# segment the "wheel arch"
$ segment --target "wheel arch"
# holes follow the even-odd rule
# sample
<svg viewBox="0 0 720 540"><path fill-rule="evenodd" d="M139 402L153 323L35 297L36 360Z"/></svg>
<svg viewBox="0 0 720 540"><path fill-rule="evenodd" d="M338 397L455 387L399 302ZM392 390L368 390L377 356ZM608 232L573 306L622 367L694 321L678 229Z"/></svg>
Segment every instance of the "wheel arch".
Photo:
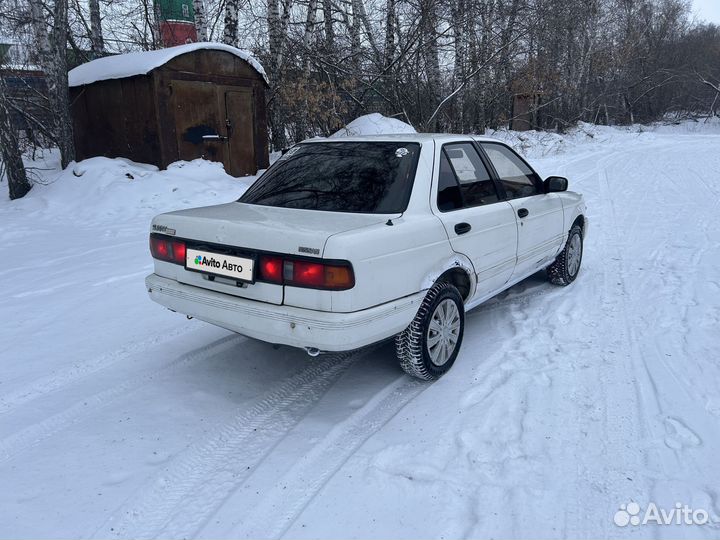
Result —
<svg viewBox="0 0 720 540"><path fill-rule="evenodd" d="M444 272L437 278L436 282L446 282L455 286L462 297L464 304L469 300L474 289L475 284L473 280L466 270L459 267L455 267L447 270Z"/></svg>
<svg viewBox="0 0 720 540"><path fill-rule="evenodd" d="M582 229L580 230L584 230L585 226L585 218L583 214L581 212L575 219L572 224L570 228L571 228L577 225Z"/></svg>
<svg viewBox="0 0 720 540"><path fill-rule="evenodd" d="M583 238L585 235L585 231L586 221L584 215L580 212L575 218L568 230L568 235L570 230L575 226L579 226L581 230L582 236Z"/></svg>
<svg viewBox="0 0 720 540"><path fill-rule="evenodd" d="M473 265L469 258L464 255L456 252L453 257L447 260L428 277L425 282L428 289L436 283L444 282L449 283L456 287L465 304L474 295L476 288L476 276Z"/></svg>

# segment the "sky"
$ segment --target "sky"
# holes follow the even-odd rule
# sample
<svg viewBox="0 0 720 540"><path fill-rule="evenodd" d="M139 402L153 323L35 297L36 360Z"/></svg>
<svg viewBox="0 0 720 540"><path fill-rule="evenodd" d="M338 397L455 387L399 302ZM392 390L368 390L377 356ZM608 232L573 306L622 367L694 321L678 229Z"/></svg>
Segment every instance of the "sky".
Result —
<svg viewBox="0 0 720 540"><path fill-rule="evenodd" d="M693 0L693 13L697 15L699 19L703 19L709 22L720 24L720 0Z"/></svg>

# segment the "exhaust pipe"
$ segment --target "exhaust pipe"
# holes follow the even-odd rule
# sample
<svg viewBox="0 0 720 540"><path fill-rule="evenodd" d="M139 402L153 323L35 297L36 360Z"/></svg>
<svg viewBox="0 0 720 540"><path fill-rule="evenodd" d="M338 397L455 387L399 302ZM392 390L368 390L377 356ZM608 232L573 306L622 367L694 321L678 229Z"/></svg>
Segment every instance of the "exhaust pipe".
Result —
<svg viewBox="0 0 720 540"><path fill-rule="evenodd" d="M316 348L312 347L305 347L305 350L309 356L313 357L317 357L320 353L320 350Z"/></svg>

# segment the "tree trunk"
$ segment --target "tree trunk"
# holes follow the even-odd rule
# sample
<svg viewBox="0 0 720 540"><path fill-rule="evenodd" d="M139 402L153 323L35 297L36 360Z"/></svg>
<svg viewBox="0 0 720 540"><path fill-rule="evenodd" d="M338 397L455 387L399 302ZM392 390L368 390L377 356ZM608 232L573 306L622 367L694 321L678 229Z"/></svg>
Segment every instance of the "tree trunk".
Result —
<svg viewBox="0 0 720 540"><path fill-rule="evenodd" d="M2 161L0 165L0 169L4 169L5 175L8 179L9 195L10 199L14 200L22 197L30 191L32 185L28 180L22 159L17 138L17 134L12 127L10 121L10 116L6 100L7 95L4 88L0 88L1 95L0 96L0 157Z"/></svg>
<svg viewBox="0 0 720 540"><path fill-rule="evenodd" d="M467 60L466 54L467 24L467 19L466 4L465 0L456 0L451 7L452 24L454 32L454 63L452 88L458 88L464 82L465 76L465 67ZM456 133L462 133L464 129L463 115L464 109L466 89L462 89L454 99L451 109L451 121L452 131Z"/></svg>
<svg viewBox="0 0 720 540"><path fill-rule="evenodd" d="M288 34L288 30L290 21L290 17L293 3L293 0L282 0L282 15L280 19L278 38L280 56L278 64L282 65L282 59L284 54L285 40Z"/></svg>
<svg viewBox="0 0 720 540"><path fill-rule="evenodd" d="M353 74L356 78L360 76L361 44L360 37L360 27L361 23L360 10L358 4L360 0L351 0L352 14L352 18L350 28L350 35L352 60Z"/></svg>
<svg viewBox="0 0 720 540"><path fill-rule="evenodd" d="M437 31L436 27L437 23L437 6L435 0L425 0L421 6L422 11L421 16L422 20L423 34L423 54L427 76L429 107L430 112L436 110L442 90L441 87L441 80L438 51ZM438 131L438 116L436 115L428 126L424 128L432 133Z"/></svg>
<svg viewBox="0 0 720 540"><path fill-rule="evenodd" d="M104 48L104 43L101 25L101 22L99 0L89 0L90 24L90 33L91 49L95 58L103 56Z"/></svg>
<svg viewBox="0 0 720 540"><path fill-rule="evenodd" d="M271 99L269 119L272 137L272 144L275 150L284 148L287 144L286 127L284 111L284 100L281 92L283 79L282 74L282 25L279 0L268 0L268 24L270 64L269 68L271 92Z"/></svg>
<svg viewBox="0 0 720 540"><path fill-rule="evenodd" d="M268 0L268 28L269 40L270 66L271 73L279 68L282 60L281 37L282 32L281 25L280 5L279 0Z"/></svg>
<svg viewBox="0 0 720 540"><path fill-rule="evenodd" d="M368 41L378 63L382 63L382 60L379 49L377 45L372 27L368 18L363 0L355 0L355 5L357 9L357 15L360 19L365 30Z"/></svg>
<svg viewBox="0 0 720 540"><path fill-rule="evenodd" d="M239 4L239 0L226 0L224 18L224 22L223 43L232 46L237 46L238 42L238 26Z"/></svg>
<svg viewBox="0 0 720 540"><path fill-rule="evenodd" d="M31 23L37 49L37 54L40 59L40 62L44 64L51 55L51 47L48 32L46 19L42 0L30 0L30 7Z"/></svg>
<svg viewBox="0 0 720 540"><path fill-rule="evenodd" d="M383 64L386 69L391 65L394 59L396 47L395 40L396 16L396 0L386 0L386 17L384 62Z"/></svg>
<svg viewBox="0 0 720 540"><path fill-rule="evenodd" d="M332 0L322 0L323 12L324 25L325 41L326 53L330 55L334 54L335 43L335 39L332 15Z"/></svg>
<svg viewBox="0 0 720 540"><path fill-rule="evenodd" d="M395 36L397 24L396 0L386 0L386 15L384 57L382 63L384 78L383 85L386 96L396 96L396 83L397 67L394 63L397 49ZM393 109L392 113L396 111L396 102L389 105Z"/></svg>
<svg viewBox="0 0 720 540"><path fill-rule="evenodd" d="M44 14L42 0L31 0L30 4L33 30L38 48L38 55L46 77L48 89L48 98L53 117L53 123L51 130L61 154L61 163L64 169L75 157L75 153L69 104L67 65L68 0L56 0L54 5L52 43L48 36L47 25Z"/></svg>
<svg viewBox="0 0 720 540"><path fill-rule="evenodd" d="M55 0L53 34L53 52L52 65L55 90L51 94L51 99L54 103L54 108L57 118L57 142L61 155L61 163L64 169L75 157L75 152L69 101L67 58L68 6L67 0Z"/></svg>
<svg viewBox="0 0 720 540"><path fill-rule="evenodd" d="M311 42L317 16L317 0L309 0L303 40L303 71L306 77L308 74Z"/></svg>
<svg viewBox="0 0 720 540"><path fill-rule="evenodd" d="M510 87L513 81L511 81L512 72L510 43L515 33L515 29L517 17L520 5L519 0L513 0L510 6L505 26L501 34L500 46L502 50L499 60L500 68L503 74L504 83L509 91L512 93Z"/></svg>
<svg viewBox="0 0 720 540"><path fill-rule="evenodd" d="M203 0L193 0L193 7L195 24L199 43L208 41L208 31L205 7Z"/></svg>

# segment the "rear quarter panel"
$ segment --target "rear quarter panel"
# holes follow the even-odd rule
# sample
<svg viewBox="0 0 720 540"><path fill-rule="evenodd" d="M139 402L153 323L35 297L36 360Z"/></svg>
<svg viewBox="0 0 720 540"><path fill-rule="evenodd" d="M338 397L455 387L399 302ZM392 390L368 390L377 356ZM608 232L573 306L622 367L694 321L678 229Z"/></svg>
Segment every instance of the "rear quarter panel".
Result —
<svg viewBox="0 0 720 540"><path fill-rule="evenodd" d="M446 232L440 220L431 212L429 203L432 182L435 144L429 141L422 145L410 200L406 212L400 217L392 220L392 225L384 223L331 236L326 243L324 258L349 260L353 265L356 283L354 288L346 291L334 291L330 293L332 312L352 312L389 302L427 289L442 272L443 265L458 259L451 247Z"/></svg>
<svg viewBox="0 0 720 540"><path fill-rule="evenodd" d="M354 289L330 292L332 311L349 312L364 309L400 298L428 288L429 284L428 276L442 261L453 259L454 255L441 222L429 212L424 215L406 215L393 221L393 225L379 225L335 235L328 240L325 251L326 258L351 260L353 266L356 283Z"/></svg>

